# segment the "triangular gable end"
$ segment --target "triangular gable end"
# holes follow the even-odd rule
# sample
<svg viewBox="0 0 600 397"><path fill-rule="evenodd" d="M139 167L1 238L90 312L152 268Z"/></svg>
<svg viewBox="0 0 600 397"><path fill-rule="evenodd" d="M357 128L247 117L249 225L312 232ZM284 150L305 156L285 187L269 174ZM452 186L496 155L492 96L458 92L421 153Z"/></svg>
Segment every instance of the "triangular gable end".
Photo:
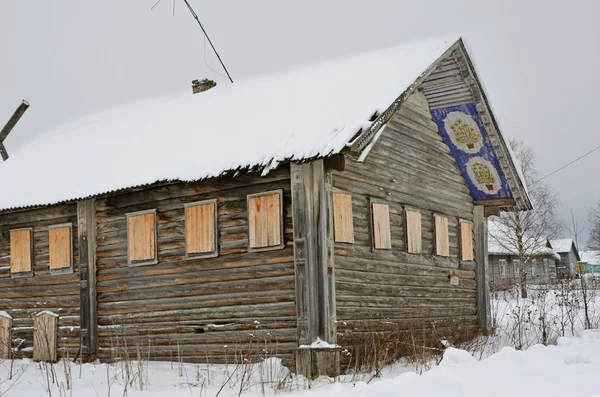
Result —
<svg viewBox="0 0 600 397"><path fill-rule="evenodd" d="M428 101L433 121L437 124L441 137L449 148L464 178L472 197L476 203L497 209L515 207L520 210L528 210L532 208L523 177L507 142L501 133L467 51L462 40L458 40L419 77L372 125L369 129L358 136L351 144L351 149L361 153L361 160L365 158L386 125L396 111L412 93L418 90L424 94Z"/></svg>

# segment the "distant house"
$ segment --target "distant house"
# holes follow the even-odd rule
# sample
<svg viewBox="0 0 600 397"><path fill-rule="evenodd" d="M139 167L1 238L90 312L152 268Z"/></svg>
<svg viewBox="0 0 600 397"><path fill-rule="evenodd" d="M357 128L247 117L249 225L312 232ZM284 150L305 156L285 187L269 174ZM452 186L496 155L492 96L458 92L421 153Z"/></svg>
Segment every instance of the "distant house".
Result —
<svg viewBox="0 0 600 397"><path fill-rule="evenodd" d="M555 239L548 242L547 246L559 254L561 259L557 265L557 272L558 278L563 278L577 271L577 264L581 259L577 247L572 239Z"/></svg>
<svg viewBox="0 0 600 397"><path fill-rule="evenodd" d="M78 121L45 134L0 165L0 310L6 313L0 345L21 340L19 355L50 360L60 357L111 360L139 355L157 360L228 362L274 356L307 376L340 372L340 346L350 347L354 337L386 329L400 329L416 324L449 332L460 323L461 329L486 330L489 324L489 297L485 271L487 217L505 208L532 209L527 192L461 39L416 43L217 87L212 82L194 82L194 94L179 95L128 105Z"/></svg>
<svg viewBox="0 0 600 397"><path fill-rule="evenodd" d="M581 251L580 254L581 261L585 263L585 273L600 273L600 251L594 250L588 251Z"/></svg>
<svg viewBox="0 0 600 397"><path fill-rule="evenodd" d="M516 252L512 252L489 237L488 243L489 273L489 278L492 288L497 288L501 289L520 282L520 261ZM546 284L553 283L557 277L557 264L560 260L560 256L550 248L541 246L532 258L529 258L525 266L527 274L527 282L530 284Z"/></svg>

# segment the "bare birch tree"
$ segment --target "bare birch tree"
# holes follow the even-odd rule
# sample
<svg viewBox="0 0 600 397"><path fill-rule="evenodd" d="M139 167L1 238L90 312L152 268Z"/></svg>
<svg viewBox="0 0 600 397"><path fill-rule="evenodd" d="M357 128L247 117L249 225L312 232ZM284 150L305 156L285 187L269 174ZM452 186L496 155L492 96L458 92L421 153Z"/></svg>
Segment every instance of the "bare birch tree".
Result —
<svg viewBox="0 0 600 397"><path fill-rule="evenodd" d="M589 220L590 235L590 239L588 245L588 249L593 250L600 250L600 202L599 200L590 212L588 222Z"/></svg>
<svg viewBox="0 0 600 397"><path fill-rule="evenodd" d="M557 217L557 213L560 203L557 192L543 181L539 181L539 173L535 166L535 152L518 140L511 140L510 144L516 156L517 161L522 169L524 178L533 207L532 211L520 211L513 209L501 212L500 216L491 220L490 233L490 239L519 258L519 277L522 297L527 298L527 265L533 258L547 252L546 241L557 236L561 224Z"/></svg>

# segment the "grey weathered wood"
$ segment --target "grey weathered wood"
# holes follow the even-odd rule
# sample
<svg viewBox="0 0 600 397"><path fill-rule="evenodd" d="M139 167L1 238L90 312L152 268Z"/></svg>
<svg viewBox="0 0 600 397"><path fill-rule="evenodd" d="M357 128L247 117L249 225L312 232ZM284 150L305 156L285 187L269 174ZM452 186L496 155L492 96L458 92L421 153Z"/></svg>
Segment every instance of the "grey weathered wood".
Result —
<svg viewBox="0 0 600 397"><path fill-rule="evenodd" d="M6 138L15 126L30 105L27 101L23 100L22 102L15 111L9 120L0 132L0 155L5 162L8 158L8 153L3 143Z"/></svg>
<svg viewBox="0 0 600 397"><path fill-rule="evenodd" d="M327 178L322 159L309 163L291 165L291 179L294 234L294 260L296 272L296 296L298 327L298 345L310 345L319 338L330 343L336 343L335 315L333 259L332 221L329 182ZM310 377L326 374L335 374L339 372L339 352L333 349L328 352L315 353L312 348L300 348L297 352L297 366L298 372ZM335 357L329 358L322 357L329 354Z"/></svg>
<svg viewBox="0 0 600 397"><path fill-rule="evenodd" d="M77 203L78 223L78 233L80 281L80 306L81 354L85 361L95 358L97 343L97 326L98 322L96 290L96 240L95 199L89 199Z"/></svg>
<svg viewBox="0 0 600 397"><path fill-rule="evenodd" d="M484 213L484 207L480 205L474 207L474 220L475 258L477 265L477 313L478 323L480 327L485 333L489 332L491 324L490 302L489 298L488 265L488 242L487 219Z"/></svg>

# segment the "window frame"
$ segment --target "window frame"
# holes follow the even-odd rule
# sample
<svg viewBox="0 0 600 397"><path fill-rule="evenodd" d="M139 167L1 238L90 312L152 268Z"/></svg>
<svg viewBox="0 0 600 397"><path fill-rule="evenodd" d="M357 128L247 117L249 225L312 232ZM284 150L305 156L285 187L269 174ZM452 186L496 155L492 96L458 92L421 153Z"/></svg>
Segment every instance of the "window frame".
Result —
<svg viewBox="0 0 600 397"><path fill-rule="evenodd" d="M184 204L184 219L185 251L185 259L188 260L206 258L213 258L219 256L220 249L219 244L218 211L218 198L213 198L215 199L210 199L187 203ZM188 245L187 222L187 208L194 207L209 204L214 204L214 216L213 220L214 234L214 251L210 252L194 253L188 253L187 249Z"/></svg>
<svg viewBox="0 0 600 397"><path fill-rule="evenodd" d="M127 222L126 231L127 229L127 260L128 266L133 267L142 266L153 265L158 263L158 228L157 209L150 209L148 210L139 211L128 213L126 214ZM147 214L154 214L154 258L147 260L139 260L135 261L131 260L130 252L131 246L130 236L129 229L129 219L133 217Z"/></svg>
<svg viewBox="0 0 600 397"><path fill-rule="evenodd" d="M390 203L386 201L379 199L373 198L369 198L369 226L371 242L371 248L372 252L384 251L392 251L393 247L393 241L391 235L391 218ZM375 219L373 209L374 204L387 206L388 210L388 218L389 234L390 248L380 248L376 247L375 234Z"/></svg>
<svg viewBox="0 0 600 397"><path fill-rule="evenodd" d="M246 197L246 213L247 231L248 229L247 238L247 252L262 252L266 251L279 250L285 248L285 244L284 225L285 221L284 217L283 200L283 189L276 189L272 190L263 192L248 194ZM250 244L250 211L249 211L251 199L264 196L274 195L279 194L280 216L280 244L272 246L260 247L251 247Z"/></svg>
<svg viewBox="0 0 600 397"><path fill-rule="evenodd" d="M449 235L450 227L450 217L446 215L439 213L434 212L432 215L433 227L433 255L439 257L447 258L451 258L450 241L450 233ZM437 241L438 235L436 217L445 218L447 223L446 233L447 237L448 249L448 255L438 254L438 245Z"/></svg>
<svg viewBox="0 0 600 397"><path fill-rule="evenodd" d="M74 270L74 264L73 233L73 227L72 223L64 223L60 224L52 225L48 226L48 239L49 237L48 246L49 257L48 262L49 270L50 274L56 275L65 274L72 274ZM50 244L49 231L52 229L64 228L65 227L69 227L69 235L70 241L69 239L70 257L70 266L58 269L51 269L50 264Z"/></svg>
<svg viewBox="0 0 600 397"><path fill-rule="evenodd" d="M403 211L404 219L404 236L405 250L404 250L407 254L414 255L423 255L423 215L420 209L413 207L409 206L405 206ZM420 241L419 248L419 252L409 252L409 236L408 219L407 212L411 212L418 213L420 217L420 225L419 236L420 236L419 243Z"/></svg>
<svg viewBox="0 0 600 397"><path fill-rule="evenodd" d="M23 228L9 229L9 246L13 245L10 242L12 231L21 231L25 230L29 231L30 241L30 270L26 272L22 272L14 273L12 270L12 263L9 266L10 268L11 278L25 278L34 276L34 242L33 227L27 227ZM11 261L12 262L12 251L11 247L9 249Z"/></svg>

